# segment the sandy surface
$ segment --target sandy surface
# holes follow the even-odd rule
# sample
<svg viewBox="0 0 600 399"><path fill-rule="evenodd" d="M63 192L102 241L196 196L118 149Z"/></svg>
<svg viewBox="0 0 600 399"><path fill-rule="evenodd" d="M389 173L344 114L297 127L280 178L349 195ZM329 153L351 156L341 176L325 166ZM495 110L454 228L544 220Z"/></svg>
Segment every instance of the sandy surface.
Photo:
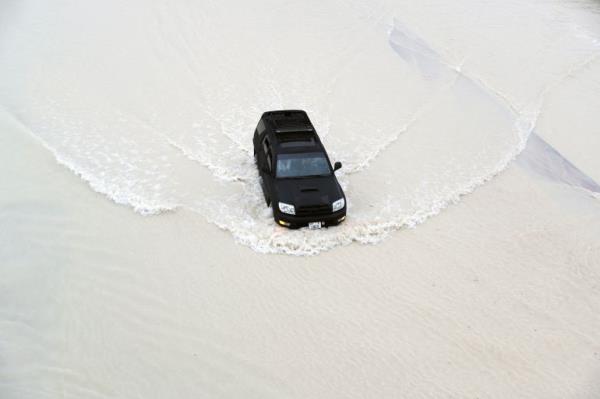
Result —
<svg viewBox="0 0 600 399"><path fill-rule="evenodd" d="M576 163L578 167L596 181L600 181L600 157L597 153L600 149L600 135L597 128L598 112L600 108L600 69L594 63L582 69L579 79L568 79L551 92L546 101L546 106L540 117L538 124L539 130L543 132L545 139L553 146L560 148L565 157Z"/></svg>
<svg viewBox="0 0 600 399"><path fill-rule="evenodd" d="M597 1L475 1L334 0L317 3L227 0L216 2L141 0L96 2L9 0L0 5L0 399L89 398L600 398L600 143L598 134L600 98L600 7ZM335 229L289 231L275 225L259 191L250 138L260 112L283 107L307 108L333 159L345 163L339 176L349 200L348 220Z"/></svg>
<svg viewBox="0 0 600 399"><path fill-rule="evenodd" d="M188 211L144 218L106 200L57 163L37 141L7 118L1 119L1 158L7 160L0 172L1 250L3 277L0 290L1 339L0 389L3 398L188 397L322 397L595 398L600 394L600 274L600 203L586 192L553 182L519 166L512 166L494 180L418 228L400 231L379 245L351 245L308 258L259 254L233 242L228 234Z"/></svg>

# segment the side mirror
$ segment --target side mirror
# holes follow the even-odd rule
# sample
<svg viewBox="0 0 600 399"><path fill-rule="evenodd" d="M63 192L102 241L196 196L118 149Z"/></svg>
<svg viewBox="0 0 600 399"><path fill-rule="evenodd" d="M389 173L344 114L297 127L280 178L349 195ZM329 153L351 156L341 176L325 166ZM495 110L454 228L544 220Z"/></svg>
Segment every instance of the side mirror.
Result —
<svg viewBox="0 0 600 399"><path fill-rule="evenodd" d="M335 162L334 167L334 172L342 168L342 163L338 161L339 162Z"/></svg>

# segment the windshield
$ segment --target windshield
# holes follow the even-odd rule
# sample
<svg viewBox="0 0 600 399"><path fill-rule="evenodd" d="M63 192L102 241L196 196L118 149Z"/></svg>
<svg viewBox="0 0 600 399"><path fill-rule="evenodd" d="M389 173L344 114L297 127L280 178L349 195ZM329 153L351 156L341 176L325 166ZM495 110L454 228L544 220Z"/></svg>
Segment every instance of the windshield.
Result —
<svg viewBox="0 0 600 399"><path fill-rule="evenodd" d="M329 164L324 154L319 152L313 153L283 154L279 156L277 161L276 176L279 178L285 178L302 177L322 175L329 175L331 172Z"/></svg>

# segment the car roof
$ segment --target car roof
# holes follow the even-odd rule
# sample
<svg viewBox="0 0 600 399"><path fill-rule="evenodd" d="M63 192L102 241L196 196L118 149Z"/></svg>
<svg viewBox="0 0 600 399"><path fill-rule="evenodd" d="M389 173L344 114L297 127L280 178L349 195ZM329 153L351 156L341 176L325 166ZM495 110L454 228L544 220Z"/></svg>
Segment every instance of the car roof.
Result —
<svg viewBox="0 0 600 399"><path fill-rule="evenodd" d="M305 132L315 131L305 111L299 110L281 110L279 111L270 111L263 114L262 118L269 127L276 133L283 133L291 131L307 131Z"/></svg>
<svg viewBox="0 0 600 399"><path fill-rule="evenodd" d="M301 110L283 110L266 112L261 116L272 138L272 143L278 153L289 153L310 152L325 151L316 132L306 112Z"/></svg>

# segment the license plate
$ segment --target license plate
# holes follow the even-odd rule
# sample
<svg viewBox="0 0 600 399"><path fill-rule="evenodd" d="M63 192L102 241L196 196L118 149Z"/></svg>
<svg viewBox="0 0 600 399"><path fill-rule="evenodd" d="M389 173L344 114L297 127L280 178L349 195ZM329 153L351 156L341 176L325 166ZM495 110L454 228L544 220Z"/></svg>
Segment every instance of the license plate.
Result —
<svg viewBox="0 0 600 399"><path fill-rule="evenodd" d="M320 222L311 222L308 224L308 228L311 230L321 229L322 225L322 223Z"/></svg>

